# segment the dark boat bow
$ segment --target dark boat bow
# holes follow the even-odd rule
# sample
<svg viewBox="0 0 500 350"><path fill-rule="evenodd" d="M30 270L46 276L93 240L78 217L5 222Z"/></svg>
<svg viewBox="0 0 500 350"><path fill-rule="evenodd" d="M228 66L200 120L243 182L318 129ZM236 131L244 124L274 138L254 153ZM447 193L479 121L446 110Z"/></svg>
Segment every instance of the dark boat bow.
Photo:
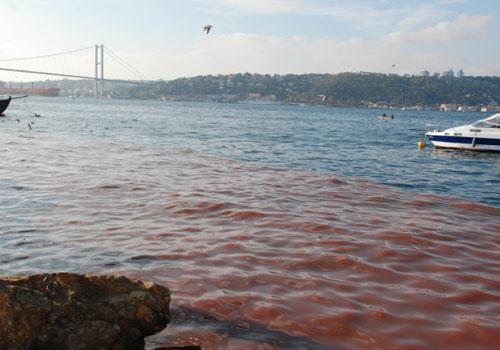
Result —
<svg viewBox="0 0 500 350"><path fill-rule="evenodd" d="M10 95L8 99L0 99L0 116L4 114L3 113L8 107L10 103L12 98L11 99Z"/></svg>

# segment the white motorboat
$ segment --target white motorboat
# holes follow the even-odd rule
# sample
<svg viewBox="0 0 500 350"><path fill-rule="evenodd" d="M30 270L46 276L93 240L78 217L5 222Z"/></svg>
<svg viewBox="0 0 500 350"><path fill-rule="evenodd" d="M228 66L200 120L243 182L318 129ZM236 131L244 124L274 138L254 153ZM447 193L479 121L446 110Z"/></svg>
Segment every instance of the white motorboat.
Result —
<svg viewBox="0 0 500 350"><path fill-rule="evenodd" d="M426 135L436 148L444 148L461 149L477 151L495 151L500 152L500 112L488 118L479 120L472 124L452 128L441 131L434 130L436 131L427 132Z"/></svg>

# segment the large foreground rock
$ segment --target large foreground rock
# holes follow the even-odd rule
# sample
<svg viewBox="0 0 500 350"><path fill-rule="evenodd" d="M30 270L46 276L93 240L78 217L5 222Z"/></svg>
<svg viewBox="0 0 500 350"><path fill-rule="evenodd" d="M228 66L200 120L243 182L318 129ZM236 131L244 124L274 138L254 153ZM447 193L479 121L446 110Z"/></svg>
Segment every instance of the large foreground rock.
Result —
<svg viewBox="0 0 500 350"><path fill-rule="evenodd" d="M144 337L154 334L166 327L170 319L169 306L170 294L167 288L148 282L135 281L122 277L97 276L63 273L16 277L0 277L0 349L16 350L21 349L138 349L144 349Z"/></svg>

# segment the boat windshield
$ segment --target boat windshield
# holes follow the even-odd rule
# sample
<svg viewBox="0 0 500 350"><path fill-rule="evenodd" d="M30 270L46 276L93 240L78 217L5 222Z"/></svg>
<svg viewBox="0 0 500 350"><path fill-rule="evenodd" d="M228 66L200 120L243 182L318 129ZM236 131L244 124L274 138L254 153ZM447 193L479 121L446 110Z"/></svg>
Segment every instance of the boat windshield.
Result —
<svg viewBox="0 0 500 350"><path fill-rule="evenodd" d="M500 128L500 113L492 116L488 118L480 120L473 124L474 127L483 128Z"/></svg>

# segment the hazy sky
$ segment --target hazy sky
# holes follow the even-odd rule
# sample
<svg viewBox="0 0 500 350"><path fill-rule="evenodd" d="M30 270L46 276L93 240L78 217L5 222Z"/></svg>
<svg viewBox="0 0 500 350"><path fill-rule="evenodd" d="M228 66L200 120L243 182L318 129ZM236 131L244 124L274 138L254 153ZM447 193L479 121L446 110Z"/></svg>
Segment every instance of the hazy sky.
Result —
<svg viewBox="0 0 500 350"><path fill-rule="evenodd" d="M1 35L0 59L48 54L102 44L151 79L166 79L204 74L223 74L239 72L273 73L334 73L346 71L361 71L405 73L417 73L425 69L434 72L461 68L469 75L500 75L500 0L273 0L99 0L0 0ZM6 67L48 70L72 74L92 74L93 68L92 48L69 56L20 63L0 62L0 67ZM109 77L133 78L112 59L105 57L105 75ZM0 80L26 80L28 76L1 72ZM214 25L210 35L203 34L201 27L206 24Z"/></svg>

